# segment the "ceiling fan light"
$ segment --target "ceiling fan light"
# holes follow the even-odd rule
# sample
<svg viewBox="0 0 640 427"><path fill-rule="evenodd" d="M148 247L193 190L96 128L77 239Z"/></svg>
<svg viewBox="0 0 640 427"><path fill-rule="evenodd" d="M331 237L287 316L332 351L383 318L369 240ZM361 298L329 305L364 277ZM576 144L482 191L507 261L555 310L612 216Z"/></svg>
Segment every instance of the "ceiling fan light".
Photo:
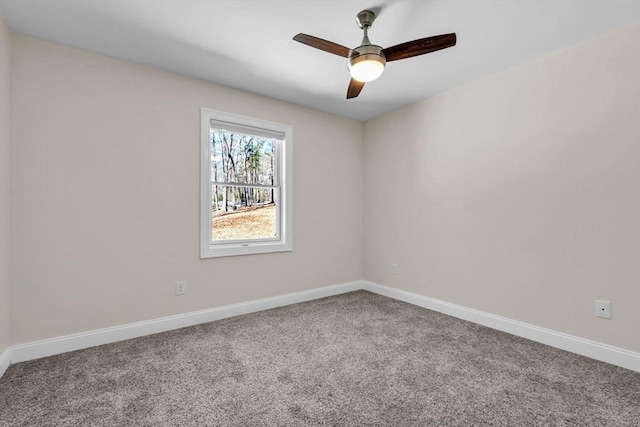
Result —
<svg viewBox="0 0 640 427"><path fill-rule="evenodd" d="M384 59L377 55L364 55L364 56L358 57L359 61L355 61L349 63L350 74L352 78L361 82L370 82L381 76L384 70L385 64ZM363 58L365 56L372 58Z"/></svg>
<svg viewBox="0 0 640 427"><path fill-rule="evenodd" d="M350 72L352 78L358 81L366 83L375 80L383 73L386 62L386 58L382 52L382 48L379 46L369 44L360 46L351 51L349 58L348 65Z"/></svg>

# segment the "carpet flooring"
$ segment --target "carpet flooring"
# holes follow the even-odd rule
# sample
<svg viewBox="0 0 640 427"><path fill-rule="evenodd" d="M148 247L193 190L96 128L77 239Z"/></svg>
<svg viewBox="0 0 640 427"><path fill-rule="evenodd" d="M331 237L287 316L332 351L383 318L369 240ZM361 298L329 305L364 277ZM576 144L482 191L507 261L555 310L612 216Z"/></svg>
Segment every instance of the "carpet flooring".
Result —
<svg viewBox="0 0 640 427"><path fill-rule="evenodd" d="M524 426L534 425L605 426L640 425L640 374L397 301L362 291L327 298L12 365L0 380L0 426L382 426L471 425Z"/></svg>

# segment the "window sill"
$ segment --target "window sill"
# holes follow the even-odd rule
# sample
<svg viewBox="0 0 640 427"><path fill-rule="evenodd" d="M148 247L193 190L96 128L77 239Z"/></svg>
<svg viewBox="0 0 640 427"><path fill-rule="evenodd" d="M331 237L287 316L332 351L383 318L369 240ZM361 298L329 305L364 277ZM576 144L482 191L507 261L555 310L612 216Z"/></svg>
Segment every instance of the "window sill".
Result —
<svg viewBox="0 0 640 427"><path fill-rule="evenodd" d="M224 244L208 245L201 248L200 259L248 255L292 251L292 243L274 242L268 242L266 243L252 243Z"/></svg>

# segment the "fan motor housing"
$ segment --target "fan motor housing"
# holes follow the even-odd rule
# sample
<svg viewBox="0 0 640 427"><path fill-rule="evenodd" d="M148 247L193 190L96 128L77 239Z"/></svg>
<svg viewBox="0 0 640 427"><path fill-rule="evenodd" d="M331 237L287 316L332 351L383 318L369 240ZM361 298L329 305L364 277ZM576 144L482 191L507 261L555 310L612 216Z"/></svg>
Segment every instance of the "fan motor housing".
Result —
<svg viewBox="0 0 640 427"><path fill-rule="evenodd" d="M386 63L386 58L381 47L376 45L369 45L360 46L350 51L348 63L348 67L353 78L362 82L366 82L374 80L382 74Z"/></svg>
<svg viewBox="0 0 640 427"><path fill-rule="evenodd" d="M382 63L384 66L386 63L386 58L383 52L383 48L379 46L375 45L363 45L351 50L349 56L349 63L350 67L362 61L369 60L375 60Z"/></svg>

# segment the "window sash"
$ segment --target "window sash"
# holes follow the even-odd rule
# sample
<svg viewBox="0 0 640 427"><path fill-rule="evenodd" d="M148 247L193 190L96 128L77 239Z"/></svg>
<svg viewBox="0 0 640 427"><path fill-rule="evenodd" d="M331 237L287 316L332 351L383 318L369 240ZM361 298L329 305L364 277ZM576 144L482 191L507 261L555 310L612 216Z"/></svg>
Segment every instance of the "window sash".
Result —
<svg viewBox="0 0 640 427"><path fill-rule="evenodd" d="M235 123L220 120L210 119L210 125L211 129L226 131L243 135L261 137L270 139L283 140L286 135L282 132L276 131L254 126Z"/></svg>
<svg viewBox="0 0 640 427"><path fill-rule="evenodd" d="M230 133L239 134L246 136L263 138L272 140L273 148L273 157L272 176L274 183L269 185L281 185L282 174L280 170L281 166L280 160L282 155L282 147L285 136L282 132L270 132L274 135L267 136L269 131L257 127L247 126L244 132L231 130L217 126L216 127L212 126L209 131L221 131ZM210 171L209 175L212 182L227 182L231 184L243 185L245 183L238 181L215 181ZM246 131L247 129L256 130L257 135ZM242 129L242 125L234 125L233 129ZM211 120L211 122L221 123L222 122ZM208 151L212 152L212 147L210 146ZM209 144L213 145L211 140ZM245 185L251 185L249 182Z"/></svg>
<svg viewBox="0 0 640 427"><path fill-rule="evenodd" d="M239 186L243 187L264 188L278 188L282 186L282 172L280 169L280 147L282 143L279 139L276 142L276 147L274 155L273 178L274 184L264 184L246 183L238 181L215 181L212 176L211 171L209 173L209 178L211 183L214 184L228 186Z"/></svg>
<svg viewBox="0 0 640 427"><path fill-rule="evenodd" d="M211 181L212 186L213 185L233 187L244 187L255 188L272 189L276 189L280 188L280 185L276 185L250 184L245 184L240 182L224 181Z"/></svg>
<svg viewBox="0 0 640 427"><path fill-rule="evenodd" d="M274 237L264 238L240 239L233 239L217 240L213 239L213 225L210 226L209 234L210 238L210 245L232 245L249 246L253 243L281 241L281 217L282 207L280 202L281 198L281 190L279 186L270 186L266 189L274 189L274 201L276 213L275 224L275 229L276 233ZM237 185L223 185L226 186L230 186L244 188L246 187L251 188L251 187L256 188L257 186ZM216 184L212 182L210 193L212 197L214 192L213 187L221 184ZM210 209L210 223L213 223L212 206ZM266 188L264 187L257 187L258 188Z"/></svg>
<svg viewBox="0 0 640 427"><path fill-rule="evenodd" d="M217 127L213 127L213 123L228 123L214 120L211 120L211 129L243 134L244 135L269 138L273 139L275 144L274 151L273 177L274 185L256 184L251 184L233 181L216 181L212 180L212 175L211 168L209 168L209 178L211 181L210 195L209 200L212 200L214 185L228 187L273 189L276 190L274 195L276 210L276 217L275 222L276 236L272 238L252 238L232 240L213 240L213 225L210 226L209 237L210 235L210 245L232 245L249 246L253 243L281 241L281 218L280 193L281 189L282 175L280 158L284 137L284 133L271 132L274 136L267 136L266 130L256 127L233 124L233 131L229 130L230 126L224 129ZM210 215L210 223L213 223L213 216L212 209L209 209ZM257 136L247 130L264 132ZM209 159L211 155L211 144L209 144Z"/></svg>

